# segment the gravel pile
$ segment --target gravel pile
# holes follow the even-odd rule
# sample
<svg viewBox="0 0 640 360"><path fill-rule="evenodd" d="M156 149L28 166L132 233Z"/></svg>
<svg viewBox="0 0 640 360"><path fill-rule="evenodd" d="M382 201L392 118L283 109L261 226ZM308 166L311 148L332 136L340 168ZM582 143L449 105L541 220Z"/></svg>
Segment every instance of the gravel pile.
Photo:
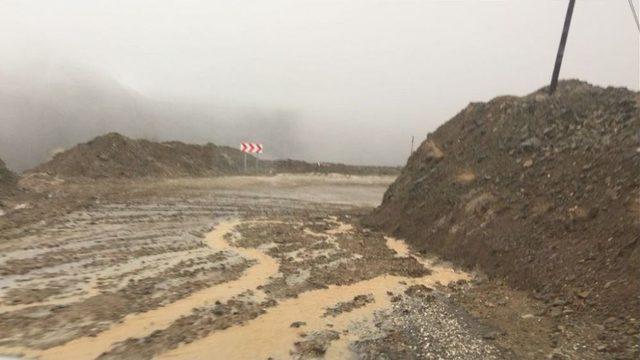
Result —
<svg viewBox="0 0 640 360"><path fill-rule="evenodd" d="M512 286L528 290L537 298L550 304L561 303L572 312L590 314L601 320L611 317L620 318L623 323L640 317L640 193L640 94L623 88L602 88L575 80L560 82L556 95L550 96L542 89L524 97L503 96L485 103L473 103L431 134L411 156L398 179L388 189L381 205L365 220L368 224L382 228L406 239L419 249L434 251L446 258L471 268L478 266L489 275L504 278Z"/></svg>
<svg viewBox="0 0 640 360"><path fill-rule="evenodd" d="M493 344L493 340L502 335L499 331L480 325L461 309L452 305L439 293L423 293L398 297L393 303L391 310L377 314L374 321L376 329L352 345L359 359L507 359L515 356L507 351Z"/></svg>

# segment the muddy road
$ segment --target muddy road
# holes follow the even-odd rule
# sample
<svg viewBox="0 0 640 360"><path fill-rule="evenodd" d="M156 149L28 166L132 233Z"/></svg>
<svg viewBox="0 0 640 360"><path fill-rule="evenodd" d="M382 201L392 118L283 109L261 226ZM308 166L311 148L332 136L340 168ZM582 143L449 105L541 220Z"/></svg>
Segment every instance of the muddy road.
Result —
<svg viewBox="0 0 640 360"><path fill-rule="evenodd" d="M282 175L273 177L240 177L128 182L109 190L118 196L96 197L91 204L65 214L3 230L0 253L0 355L21 358L56 359L174 359L401 358L493 359L556 356L595 358L578 326L558 336L557 324L541 315L540 305L525 295L486 280L479 274L462 271L425 254L413 254L403 241L359 226L358 218L378 204L392 177L367 177ZM103 192L101 182L68 188L66 196Z"/></svg>

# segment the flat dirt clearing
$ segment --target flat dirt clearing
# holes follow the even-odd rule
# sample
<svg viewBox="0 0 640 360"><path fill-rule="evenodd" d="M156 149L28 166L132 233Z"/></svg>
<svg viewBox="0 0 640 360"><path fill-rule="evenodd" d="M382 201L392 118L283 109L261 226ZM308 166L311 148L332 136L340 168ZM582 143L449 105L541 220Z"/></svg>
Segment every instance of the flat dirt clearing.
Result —
<svg viewBox="0 0 640 360"><path fill-rule="evenodd" d="M425 358L480 359L524 357L539 358L552 352L596 358L585 345L566 336L556 338L553 321L535 315L537 305L522 294L498 287L478 293L478 278L434 260L412 254L403 242L361 227L357 219L378 204L392 177L281 175L272 177L241 177L57 184L52 191L58 199L90 199L67 214L5 228L0 241L0 355L46 359L137 359L156 358L179 359L356 358ZM502 327L483 320L483 312L473 310L488 302L487 295L499 299L498 315L505 319ZM48 205L27 207L21 211L54 212L57 202L52 200ZM578 328L566 330L567 335L579 332ZM577 337L588 343L589 337Z"/></svg>

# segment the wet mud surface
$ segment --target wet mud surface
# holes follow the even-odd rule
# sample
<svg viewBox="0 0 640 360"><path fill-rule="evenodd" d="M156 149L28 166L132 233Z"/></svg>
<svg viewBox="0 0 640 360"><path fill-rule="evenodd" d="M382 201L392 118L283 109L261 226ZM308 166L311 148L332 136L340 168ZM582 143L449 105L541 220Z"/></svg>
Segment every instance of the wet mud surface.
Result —
<svg viewBox="0 0 640 360"><path fill-rule="evenodd" d="M483 311L489 297L519 299L518 294L504 287L487 288L491 283L482 280L482 276L459 271L436 259L414 254L404 242L360 226L358 219L379 201L386 186L379 179L355 178L334 179L300 178L237 181L173 180L158 185L134 184L122 191L140 194L94 204L51 220L22 225L5 231L0 246L0 354L39 359L187 359L216 357L229 359L348 358L428 359L432 358L477 359L537 358L552 355L591 357L590 348L572 348L576 341L552 340L558 324L537 315L535 300L524 298L491 308L492 312ZM565 332L579 335L573 328ZM528 337L532 345L523 344Z"/></svg>

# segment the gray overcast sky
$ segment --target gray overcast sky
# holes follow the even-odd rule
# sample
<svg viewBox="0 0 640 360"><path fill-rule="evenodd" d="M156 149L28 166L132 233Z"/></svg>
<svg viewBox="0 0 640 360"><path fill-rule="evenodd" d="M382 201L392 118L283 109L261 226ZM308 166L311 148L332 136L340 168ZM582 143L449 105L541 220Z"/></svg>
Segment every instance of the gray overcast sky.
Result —
<svg viewBox="0 0 640 360"><path fill-rule="evenodd" d="M52 1L0 1L0 68L11 69L26 63L49 61L88 66L149 97L231 106L286 110L296 114L300 141L310 144L307 152L290 156L334 161L401 164L407 159L410 135L420 140L471 101L485 101L502 94L527 94L548 83L568 1L533 0L511 1L310 1L306 0L216 1L113 1ZM639 36L626 0L577 0L561 77L582 79L597 84L639 88Z"/></svg>

